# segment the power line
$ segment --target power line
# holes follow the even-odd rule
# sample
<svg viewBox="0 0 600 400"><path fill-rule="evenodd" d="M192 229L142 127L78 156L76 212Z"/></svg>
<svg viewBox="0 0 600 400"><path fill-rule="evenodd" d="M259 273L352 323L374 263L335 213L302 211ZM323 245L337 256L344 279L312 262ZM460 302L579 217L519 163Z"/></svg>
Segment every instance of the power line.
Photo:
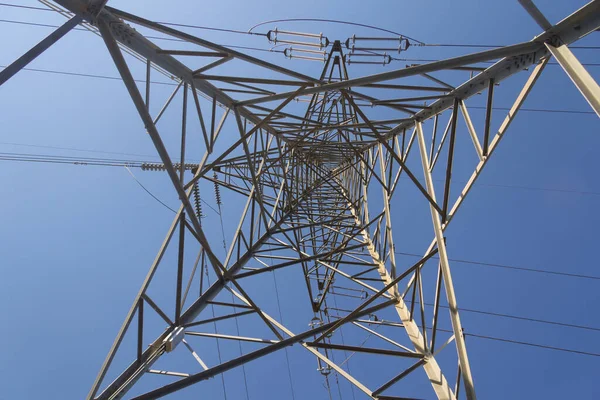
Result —
<svg viewBox="0 0 600 400"><path fill-rule="evenodd" d="M142 189L154 199L162 205L177 215L177 211L167 205L167 204L162 201L146 188L137 178L130 169L126 166L125 167L131 176Z"/></svg>
<svg viewBox="0 0 600 400"><path fill-rule="evenodd" d="M58 28L59 26L60 25L56 25L41 23L27 22L14 20L0 19L0 22L16 24L32 26L44 27L53 28ZM78 31L84 31L89 32L89 30L87 29L75 27L71 30Z"/></svg>
<svg viewBox="0 0 600 400"><path fill-rule="evenodd" d="M98 158L86 158L66 156L44 155L40 155L21 153L10 153L0 152L0 161L30 162L37 163L66 164L84 166L98 166L125 167L135 180L149 195L172 212L176 212L153 194L135 177L130 168L140 168L144 162L136 160L129 160ZM219 215L218 211L203 199L199 199L214 212ZM69 148L73 150L78 149Z"/></svg>
<svg viewBox="0 0 600 400"><path fill-rule="evenodd" d="M600 353L596 353L577 350L559 347L544 345L536 343L515 340L497 337L490 336L471 333L465 333L465 336L475 337L477 338L503 342L508 343L540 348L550 350L570 353L589 356L600 357Z"/></svg>
<svg viewBox="0 0 600 400"><path fill-rule="evenodd" d="M117 77L104 75L81 73L64 71L45 69L30 68L26 67L21 70L36 72L56 74L70 76L74 76L91 78L112 80L121 81L121 77ZM177 86L177 84L169 82L151 81L152 85L153 84L172 86ZM135 81L139 83L145 83L145 80L136 79ZM6 68L6 65L0 65L0 68Z"/></svg>
<svg viewBox="0 0 600 400"><path fill-rule="evenodd" d="M589 191L575 190L571 189L549 188L544 188L528 186L510 185L497 184L489 183L479 183L478 186L496 187L505 188L515 188L528 190L539 191L555 192L576 194L587 195L592 195L596 196L600 195L600 192Z"/></svg>
<svg viewBox="0 0 600 400"><path fill-rule="evenodd" d="M133 167L141 167L142 162L137 160L125 160L117 159L82 157L61 156L37 154L17 153L0 152L0 161L36 162L43 163L69 164L78 165L107 166L116 166L120 167L124 166Z"/></svg>
<svg viewBox="0 0 600 400"><path fill-rule="evenodd" d="M5 145L18 146L40 148L44 148L61 150L65 150L81 152L87 152L105 154L110 154L132 156L141 157L160 158L157 156L142 154L130 153L107 151L95 150L75 148L71 147L64 147L45 145L25 144L21 143L9 142L0 142L0 145Z"/></svg>
<svg viewBox="0 0 600 400"><path fill-rule="evenodd" d="M502 45L478 44L470 44L457 43L453 44L417 44L413 46L426 47L450 47L471 48L498 48L507 47L506 45ZM570 49L578 49L595 50L600 49L600 46L569 46Z"/></svg>
<svg viewBox="0 0 600 400"><path fill-rule="evenodd" d="M249 35L253 35L268 36L264 33L258 33L232 29L211 27L195 25L184 24L171 22L165 22L153 21L153 22L164 25L176 26L207 30L223 32L242 34ZM21 5L4 3L0 3L0 6L10 7L24 9L39 11L46 11L57 12L59 11L49 8L38 7Z"/></svg>
<svg viewBox="0 0 600 400"><path fill-rule="evenodd" d="M591 352L585 351L541 344L532 342L522 341L500 337L468 332L463 333L466 338L468 336L482 339L526 346L540 348L553 351L565 352L574 354L591 356L596 357L600 357L600 353ZM379 325L386 325L396 327L403 326L399 323L378 318L377 320L363 320L360 322ZM453 330L438 328L435 329L441 332L450 333L454 333ZM428 326L427 330L432 330ZM424 329L420 325L419 328Z"/></svg>
<svg viewBox="0 0 600 400"><path fill-rule="evenodd" d="M596 357L600 357L600 354L596 353L551 346L528 342L514 340L486 335L465 332L463 335L483 339L533 347L540 348L548 350L565 352ZM588 329L596 331L600 331L600 329L591 327L567 324L520 317L504 314L493 313L466 309L460 307L460 311L474 312L511 318L531 320L531 321L547 323L564 326L574 327L582 329ZM359 347L362 348L372 334L371 332ZM453 331L439 328L436 329L447 333L453 333ZM343 364L356 353L352 353L352 355L345 360L341 365ZM384 320L379 320L384 324L387 322ZM363 321L369 323L373 323L373 321ZM440 306L444 308L449 308L446 306ZM375 328L382 324L377 324Z"/></svg>
<svg viewBox="0 0 600 400"><path fill-rule="evenodd" d="M153 198L162 205L174 213L178 213L177 212L162 201L143 185L137 178L126 164L122 166L125 167L129 173L142 189ZM202 198L200 198L200 202L201 201L206 205L213 211L220 216L220 212L219 212ZM191 223L191 221L190 220L186 218L187 221Z"/></svg>
<svg viewBox="0 0 600 400"><path fill-rule="evenodd" d="M578 329L596 331L600 331L600 328L590 326L574 324L564 323L565 322L552 321L541 319L526 317L517 316L509 314L491 312L471 309L460 307L459 306L459 310L465 312L482 314L499 317L526 321L559 326ZM448 308L447 306L441 306L439 307Z"/></svg>
<svg viewBox="0 0 600 400"><path fill-rule="evenodd" d="M575 354L591 356L596 357L600 357L600 353L589 352L566 348L546 345L541 344L532 342L521 341L499 337L479 334L476 333L464 332L464 336L468 336L477 338L514 344L545 349L548 350L564 352ZM436 328L438 330L442 332L451 333L455 333L451 330Z"/></svg>
<svg viewBox="0 0 600 400"><path fill-rule="evenodd" d="M110 158L90 157L78 157L61 155L41 154L28 153L6 152L0 152L0 157L9 157L22 158L26 160L30 158L33 159L71 161L83 163L89 162L116 163L125 164L129 166L140 166L144 162L140 160Z"/></svg>
<svg viewBox="0 0 600 400"><path fill-rule="evenodd" d="M493 312L489 311L479 310L470 308L458 307L459 311L463 312L479 314L491 316L525 321L532 322L549 325L559 326L563 327L570 328L600 332L600 328L595 327L591 326L567 323L558 321L554 321L536 318L519 316L511 314ZM431 307L435 307L435 305L430 303L424 303L425 306ZM439 305L439 307L449 309L449 306ZM415 304L420 304L420 301L415 301Z"/></svg>
<svg viewBox="0 0 600 400"><path fill-rule="evenodd" d="M415 58L404 58L392 57L390 56L391 59L395 61L414 62L437 62L443 60L437 59ZM582 63L582 65L587 66L593 66L595 67L600 66L600 63ZM495 61L482 61L475 64L495 64ZM554 62L549 62L548 65L559 65L558 63ZM372 54L379 56L383 56L383 54L375 53Z"/></svg>
<svg viewBox="0 0 600 400"><path fill-rule="evenodd" d="M57 11L49 8L31 6L21 5L16 4L0 3L0 6L11 7L15 8L28 9L40 11L50 11L54 12Z"/></svg>
<svg viewBox="0 0 600 400"><path fill-rule="evenodd" d="M245 31L236 30L223 28L218 28L202 26L185 24L168 22L160 22L156 21L156 23L166 25L191 28L207 30L224 32L241 34L252 35L267 36L267 33L260 33Z"/></svg>
<svg viewBox="0 0 600 400"><path fill-rule="evenodd" d="M573 189L553 188L547 188L530 186L516 185L497 184L491 183L477 183L476 186L481 187L493 187L515 189L520 189L534 191L551 192L555 192L569 194L589 195L596 196L600 196L600 192L590 191L586 191ZM452 180L451 183L459 183L466 184L467 181ZM434 181L441 182L446 182L442 179L434 179ZM421 182L423 180L417 179Z"/></svg>
<svg viewBox="0 0 600 400"><path fill-rule="evenodd" d="M273 53L284 53L284 50L266 49L248 46L244 46L225 44L220 44L220 46L226 47L232 49L239 49L257 51ZM61 26L57 25L47 24L13 20L4 19L0 19L0 22L16 24L22 25L42 27L53 28L58 28ZM186 42L185 40L176 38L172 38L155 36L148 35L144 37L151 39L170 41L182 42ZM93 32L88 29L80 28L72 28L76 31Z"/></svg>
<svg viewBox="0 0 600 400"><path fill-rule="evenodd" d="M479 265L489 267L513 270L525 271L529 272L538 273L568 277L578 278L592 280L600 280L599 276L588 275L554 271L547 270L534 268L520 267L508 265L492 263L488 263L477 261L468 260L460 259L448 259L451 261L466 264L475 265ZM402 252L396 251L395 254L421 258L422 256L418 254L414 253Z"/></svg>

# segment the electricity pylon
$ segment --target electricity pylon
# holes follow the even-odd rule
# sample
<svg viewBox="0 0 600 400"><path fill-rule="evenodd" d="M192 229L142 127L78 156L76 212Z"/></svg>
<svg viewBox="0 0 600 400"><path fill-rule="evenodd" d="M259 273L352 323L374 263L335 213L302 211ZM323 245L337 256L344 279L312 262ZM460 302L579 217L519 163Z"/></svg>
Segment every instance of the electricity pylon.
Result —
<svg viewBox="0 0 600 400"><path fill-rule="evenodd" d="M0 74L0 85L80 23L101 35L162 162L147 168L166 172L181 202L167 235L88 395L88 399L119 399L149 375L167 375L179 378L167 384L150 380L151 390L135 395L135 399L156 399L296 344L316 356L320 373L336 372L371 399L395 399L391 393L399 382L421 368L439 399L477 398L448 257L445 232L508 129L551 56L555 57L593 108L600 116L600 88L566 46L600 27L600 2L594 1L553 26L530 1L520 1L543 31L530 41L495 49L353 79L349 78L342 42L333 40L321 76L316 79L105 5L101 0L60 0L47 4L71 19ZM198 182L210 181L228 193L226 199L244 198L241 216L224 258L216 255L219 241L207 236L198 207L193 207L192 192L200 205ZM293 333L279 318L266 312L276 295L262 292L263 305L247 287L284 269L296 271L295 285L305 287L306 298L293 300L308 309L310 329ZM396 258L394 234L410 231L411 227L392 223L392 214L407 196L427 208L419 223L432 227L433 237L420 260L410 266ZM334 353L346 351L397 357L399 367L391 379L365 383L333 360ZM492 130L493 89L505 79L529 69L529 76L497 130ZM183 99L181 145L176 155L168 152L156 124L179 91ZM193 344L197 337L259 343L262 347L227 360L209 361ZM464 121L473 159L473 174L461 191L451 190L453 157L461 143L457 140L459 113ZM158 301L149 293L158 270L169 245L177 248L175 287L170 297ZM157 117L150 114L152 70L172 76L179 84ZM234 335L198 331L205 324L244 317L252 321ZM158 370L152 367L170 353L189 352L197 364L195 370L179 371L177 364ZM201 163L185 163L191 152L198 156L198 146L189 149L188 107L198 119L202 155ZM375 335L381 347L369 347L344 343L341 329L360 329ZM487 98L484 126L476 127L469 115L467 100L483 91ZM146 93L139 92L123 53L147 63ZM156 31L188 47L175 50L161 48L133 27ZM104 380L117 353L130 351L135 355L110 383ZM236 63L248 76L210 75L222 65ZM433 74L452 70L468 78L451 85ZM442 368L439 359L450 353L456 363L454 369ZM147 321L149 317L160 318L165 329L153 332ZM393 335L377 332L371 327L379 325L394 327ZM198 250L194 263L185 257L186 249ZM259 325L266 338L252 337ZM234 123L226 137L222 133L228 121ZM389 118L383 119L372 109L383 109ZM332 304L344 295L344 309ZM475 63L498 61L486 69ZM433 175L441 177L442 184L435 185ZM443 320L452 330L439 329Z"/></svg>

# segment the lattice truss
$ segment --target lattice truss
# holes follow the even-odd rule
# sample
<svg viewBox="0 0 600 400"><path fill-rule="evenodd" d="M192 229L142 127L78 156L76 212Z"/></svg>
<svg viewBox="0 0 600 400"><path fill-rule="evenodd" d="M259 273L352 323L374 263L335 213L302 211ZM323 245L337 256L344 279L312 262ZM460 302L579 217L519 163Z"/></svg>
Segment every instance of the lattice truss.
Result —
<svg viewBox="0 0 600 400"><path fill-rule="evenodd" d="M64 13L70 20L2 73L3 82L79 23L101 35L163 163L145 167L166 173L182 202L162 245L89 394L88 399L117 399L128 395L140 400L162 397L244 365L251 369L253 360L296 344L316 357L318 370L326 376L333 371L371 399L395 399L402 395L411 379L428 381L439 399L476 398L446 247L445 232L553 54L597 113L599 109L599 88L566 46L600 27L600 2L594 1L552 27L530 1L521 1L544 31L529 42L358 78L349 77L341 44L334 42L320 77L312 78L111 7L98 0L62 0L46 4ZM224 257L220 256L222 241L215 228L201 225L200 190L202 181L218 186L219 201L239 202L241 215ZM401 210L406 198L416 199L423 207L415 212L415 222L431 228L432 242L423 244L423 257L412 265L395 257L395 244L412 231L414 222L392 226L392 214ZM170 155L157 126L164 111L176 96L182 96L181 146ZM502 81L517 73L529 74L524 86L513 94L514 102L495 130L492 126L493 94ZM158 115L150 115L151 73L165 73L179 83ZM299 288L295 315L281 315L271 280L284 271L287 284ZM465 145L472 157L460 161L463 168L467 163L473 174L464 187L450 187L456 147ZM146 91L133 80L124 52L147 63ZM484 124L475 124L470 117L468 100L478 93L488 98ZM244 342L244 354L224 359L205 349ZM161 48L138 31L155 31L174 39L172 49ZM380 371L377 381L360 369L377 369L381 357L394 357L395 370ZM234 321L238 329L221 333L209 332L216 321ZM169 247L177 250L176 267L160 262ZM175 289L163 287L160 269L174 277ZM200 128L187 133L185 119L194 120ZM359 361L351 371L346 360L351 352ZM359 342L360 332L373 335L367 345ZM498 61L486 69L473 65L488 61ZM245 76L228 75L233 64ZM129 358L128 364L112 365L113 360ZM292 329L284 323L301 318ZM186 147L194 133L196 145ZM200 157L201 163L185 162Z"/></svg>

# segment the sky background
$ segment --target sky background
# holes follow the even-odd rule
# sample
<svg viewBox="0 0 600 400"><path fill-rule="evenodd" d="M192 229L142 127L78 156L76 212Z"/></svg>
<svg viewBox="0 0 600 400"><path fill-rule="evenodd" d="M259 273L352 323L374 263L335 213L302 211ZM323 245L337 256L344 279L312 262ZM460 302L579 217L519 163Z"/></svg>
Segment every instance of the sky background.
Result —
<svg viewBox="0 0 600 400"><path fill-rule="evenodd" d="M125 168L28 163L1 161L0 286L0 341L5 344L0 363L0 399L84 398L174 216L142 190ZM525 104L524 108L581 111L586 113L521 112L448 231L450 258L600 277L597 259L600 189L597 177L598 119L558 65L548 65ZM412 2L327 2L223 1L206 3L110 0L109 4L152 20L244 30L262 21L281 18L329 18L370 24L397 31L427 43L509 44L530 40L540 30L517 2L440 1ZM0 152L158 160L121 81L23 70L0 88ZM600 280L535 273L453 262L452 267L459 307L600 328L598 308ZM599 398L597 380L600 358L471 337L467 341L476 388L480 399ZM460 315L467 332L600 354L597 330L585 330L464 312ZM28 66L32 68L116 77L118 74L101 39L91 33L73 31ZM48 28L14 24L6 20L60 25L65 19L53 13L0 6L0 65L6 66L52 31ZM291 398L283 352L247 365L250 398ZM313 357L296 346L289 350L295 398L329 398ZM165 173L132 171L152 193L174 208L178 202ZM422 254L432 235L429 219L423 225L414 220L414 230L396 241L398 251ZM331 24L267 24L263 30L275 28L319 32L340 40L365 30ZM270 48L265 38L200 30L189 31L215 43ZM278 279L283 314L304 317L296 301L296 280L282 272ZM248 53L316 77L320 73L321 63L285 59L282 54ZM576 2L539 1L535 2L553 24L585 4ZM168 146L175 149L181 124L176 102L159 126ZM476 50L460 48L414 48L401 55L407 58L443 58ZM500 85L495 105L508 108L526 77L524 72ZM239 196L224 194L224 228L231 236L241 207ZM393 376L399 368L390 361L362 373L356 361L355 373L369 379ZM201 398L224 398L218 377L191 390ZM351 78L403 67L407 63L397 62L387 66L349 66ZM225 375L229 398L244 398L239 369ZM154 84L152 109L156 112L173 87ZM457 185L465 181L473 167L465 153L453 178ZM205 209L209 236L218 243L221 234L215 214ZM422 383L402 388L409 395L430 399L433 393ZM599 63L598 50L575 50L583 63ZM410 222L411 204L396 204L395 219ZM341 398L364 398L345 383L340 383ZM133 60L129 63L136 78L143 79L144 65ZM577 45L599 46L600 36L595 32ZM484 110L472 110L475 126L483 126ZM254 291L272 290L271 282L249 284ZM173 272L176 248L164 257ZM587 71L600 80L600 67L590 65ZM238 133L228 124L223 143ZM224 355L236 356L237 345L223 349ZM212 205L212 190L209 184L202 189ZM40 6L36 1L21 0L13 4ZM291 330L306 330L306 317ZM493 121L497 129L505 113L499 112ZM33 146L47 146L90 150L86 152ZM485 105L485 96L479 96L472 105ZM206 344L207 357L214 356L214 348ZM156 81L170 83L167 78L156 75ZM153 288L155 297L162 297L159 288ZM332 398L340 398L336 384ZM186 398L184 392L169 398ZM416 259L400 257L407 264ZM245 344L245 352L256 348Z"/></svg>

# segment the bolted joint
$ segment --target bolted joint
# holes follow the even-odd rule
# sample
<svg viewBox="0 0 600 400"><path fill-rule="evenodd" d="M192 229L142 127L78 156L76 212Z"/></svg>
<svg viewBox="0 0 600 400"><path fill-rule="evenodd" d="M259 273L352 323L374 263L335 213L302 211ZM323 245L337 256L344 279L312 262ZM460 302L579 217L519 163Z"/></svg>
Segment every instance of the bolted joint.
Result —
<svg viewBox="0 0 600 400"><path fill-rule="evenodd" d="M173 351L177 346L183 340L185 336L184 328L182 327L178 327L162 341L165 346L165 351L169 352Z"/></svg>

